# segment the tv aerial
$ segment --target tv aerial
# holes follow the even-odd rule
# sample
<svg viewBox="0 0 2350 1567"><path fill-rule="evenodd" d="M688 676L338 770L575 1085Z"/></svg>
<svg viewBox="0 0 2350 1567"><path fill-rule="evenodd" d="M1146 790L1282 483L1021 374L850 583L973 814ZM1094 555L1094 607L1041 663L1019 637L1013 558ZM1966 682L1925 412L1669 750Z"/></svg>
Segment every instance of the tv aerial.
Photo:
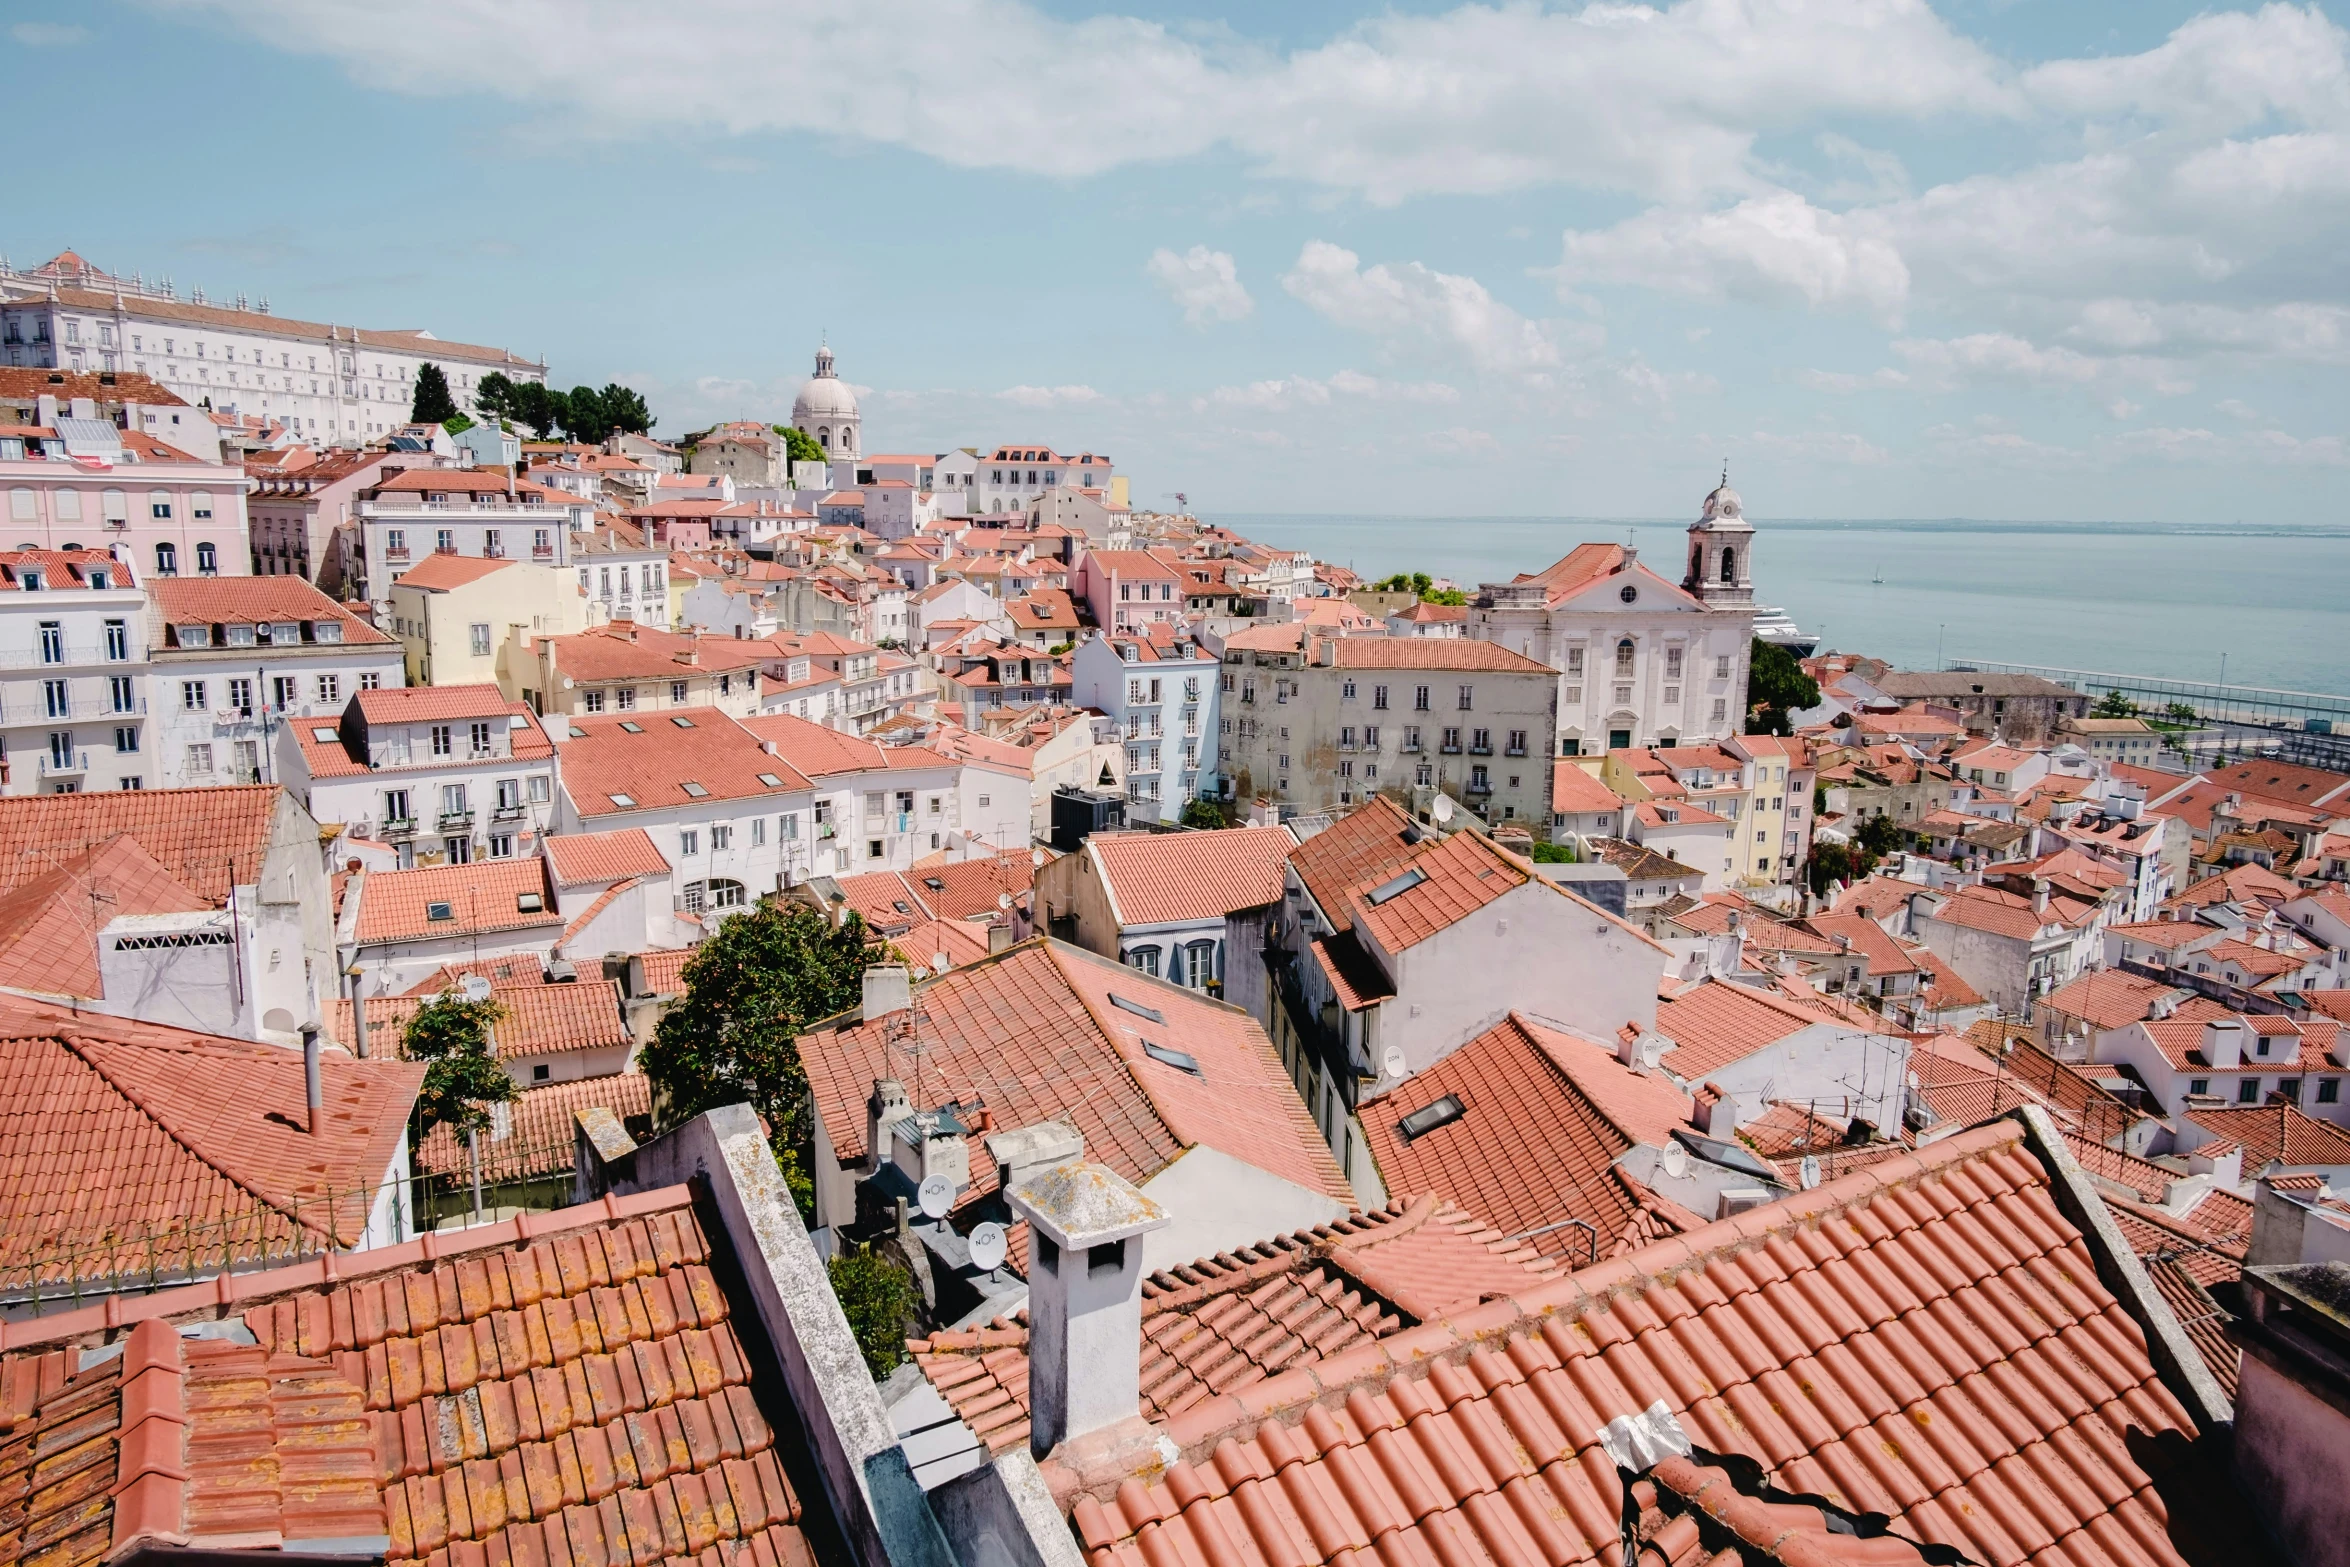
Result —
<svg viewBox="0 0 2350 1567"><path fill-rule="evenodd" d="M972 1264L981 1270L992 1273L1002 1266L1007 1254L1007 1238L1003 1225L991 1221L982 1223L975 1227L968 1238L968 1248Z"/></svg>

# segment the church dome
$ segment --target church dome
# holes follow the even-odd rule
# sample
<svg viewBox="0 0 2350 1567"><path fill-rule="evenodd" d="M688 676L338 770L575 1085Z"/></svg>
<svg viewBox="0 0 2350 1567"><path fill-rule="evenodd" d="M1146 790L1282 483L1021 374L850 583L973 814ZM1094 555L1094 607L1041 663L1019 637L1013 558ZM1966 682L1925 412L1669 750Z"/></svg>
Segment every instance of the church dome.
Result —
<svg viewBox="0 0 2350 1567"><path fill-rule="evenodd" d="M818 350L814 377L803 386L794 403L792 424L803 427L810 421L855 420L858 416L858 405L854 392L835 375L833 357L827 347Z"/></svg>
<svg viewBox="0 0 2350 1567"><path fill-rule="evenodd" d="M1738 494L1728 486L1726 480L1705 498L1701 515L1703 521L1726 520L1742 520L1742 502Z"/></svg>

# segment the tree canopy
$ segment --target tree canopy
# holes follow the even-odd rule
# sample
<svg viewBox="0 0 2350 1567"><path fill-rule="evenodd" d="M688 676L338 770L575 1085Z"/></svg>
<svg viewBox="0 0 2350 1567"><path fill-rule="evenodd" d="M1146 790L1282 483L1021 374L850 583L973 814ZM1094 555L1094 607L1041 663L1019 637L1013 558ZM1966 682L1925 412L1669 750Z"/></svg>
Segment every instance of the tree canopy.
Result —
<svg viewBox="0 0 2350 1567"><path fill-rule="evenodd" d="M1791 731L1790 713L1819 705L1820 698L1818 683L1802 669L1800 660L1788 649L1756 637L1750 646L1749 711L1745 733L1786 735Z"/></svg>
<svg viewBox="0 0 2350 1567"><path fill-rule="evenodd" d="M493 998L472 1002L452 989L427 1002L411 1015L403 1029L403 1050L408 1059L427 1063L427 1072L418 1096L419 1136L444 1123L460 1134L489 1124L491 1104L510 1102L518 1095L512 1079L495 1059L490 1030L507 1016L506 1009Z"/></svg>
<svg viewBox="0 0 2350 1567"><path fill-rule="evenodd" d="M445 373L437 364L426 362L419 367L410 417L411 422L440 424L457 416L459 409L451 393Z"/></svg>
<svg viewBox="0 0 2350 1567"><path fill-rule="evenodd" d="M599 390L584 386L575 387L567 394L563 394L558 416L570 440L599 444L619 432L646 434L656 422L640 392L611 381Z"/></svg>
<svg viewBox="0 0 2350 1567"><path fill-rule="evenodd" d="M774 430L784 443L787 460L791 462L825 462L829 457L821 445L805 432L789 425L775 425Z"/></svg>
<svg viewBox="0 0 2350 1567"><path fill-rule="evenodd" d="M2101 718L2128 718L2137 716L2138 706L2117 689L2113 689L2101 698L2092 710L2093 716Z"/></svg>

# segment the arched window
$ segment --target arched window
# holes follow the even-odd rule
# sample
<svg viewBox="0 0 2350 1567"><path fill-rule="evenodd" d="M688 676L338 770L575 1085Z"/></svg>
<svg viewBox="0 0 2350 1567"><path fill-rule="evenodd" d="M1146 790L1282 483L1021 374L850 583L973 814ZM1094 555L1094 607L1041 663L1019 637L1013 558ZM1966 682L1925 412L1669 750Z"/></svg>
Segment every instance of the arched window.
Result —
<svg viewBox="0 0 2350 1567"><path fill-rule="evenodd" d="M826 450L830 450L831 446L830 432L829 427L819 426L815 433L818 444Z"/></svg>
<svg viewBox="0 0 2350 1567"><path fill-rule="evenodd" d="M1157 977L1160 970L1160 949L1154 946L1133 949L1126 954L1122 960L1126 965L1152 977Z"/></svg>
<svg viewBox="0 0 2350 1567"><path fill-rule="evenodd" d="M217 553L215 545L209 542L199 542L196 546L196 560L198 572L203 575L213 575L217 573Z"/></svg>
<svg viewBox="0 0 2350 1567"><path fill-rule="evenodd" d="M711 878L707 885L707 906L711 908L734 908L746 906L747 900L745 883L727 878Z"/></svg>
<svg viewBox="0 0 2350 1567"><path fill-rule="evenodd" d="M1624 637L1616 647L1615 668L1617 676L1628 676L1632 674L1635 649L1635 645L1632 639Z"/></svg>
<svg viewBox="0 0 2350 1567"><path fill-rule="evenodd" d="M856 445L856 431L853 427L844 427L841 433L841 443L843 451L854 452Z"/></svg>
<svg viewBox="0 0 2350 1567"><path fill-rule="evenodd" d="M1720 582L1727 585L1736 583L1735 554L1734 549L1725 548L1722 555L1720 573Z"/></svg>
<svg viewBox="0 0 2350 1567"><path fill-rule="evenodd" d="M160 576L175 576L178 568L176 545L163 541L155 546L156 573Z"/></svg>

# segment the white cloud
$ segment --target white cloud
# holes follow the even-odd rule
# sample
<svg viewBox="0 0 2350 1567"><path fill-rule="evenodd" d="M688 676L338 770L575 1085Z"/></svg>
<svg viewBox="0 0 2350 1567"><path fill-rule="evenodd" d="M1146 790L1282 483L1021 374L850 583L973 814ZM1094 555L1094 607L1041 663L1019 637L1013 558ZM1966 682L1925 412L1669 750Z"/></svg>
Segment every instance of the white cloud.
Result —
<svg viewBox="0 0 2350 1567"><path fill-rule="evenodd" d="M2252 421L2260 417L2257 410L2238 399L2231 398L2221 400L2214 405L2217 410L2239 420Z"/></svg>
<svg viewBox="0 0 2350 1567"><path fill-rule="evenodd" d="M1319 240L1306 243L1294 268L1281 279L1286 290L1328 320L1392 346L1414 347L1465 360L1483 372L1518 374L1556 369L1564 361L1550 324L1529 319L1495 299L1475 278L1434 271L1417 262L1363 268L1355 252Z"/></svg>
<svg viewBox="0 0 2350 1567"><path fill-rule="evenodd" d="M1856 433L1828 430L1785 433L1757 430L1745 438L1745 444L1760 452L1805 463L1830 463L1869 467L1884 465L1892 460L1890 453Z"/></svg>
<svg viewBox="0 0 2350 1567"><path fill-rule="evenodd" d="M2143 411L2142 406L2125 398L2116 398L2107 405L2107 411L2112 418L2118 421L2127 421Z"/></svg>
<svg viewBox="0 0 2350 1567"><path fill-rule="evenodd" d="M86 28L73 24L38 22L21 22L10 26L9 33L13 41L22 46L33 48L69 47L88 41L90 34Z"/></svg>
<svg viewBox="0 0 2350 1567"><path fill-rule="evenodd" d="M1185 322L1195 326L1243 319L1254 310L1254 301L1238 278L1234 258L1227 252L1213 251L1204 245L1195 245L1182 255L1166 248L1156 249L1146 266L1146 272L1183 311Z"/></svg>
<svg viewBox="0 0 2350 1567"><path fill-rule="evenodd" d="M1218 408L1275 411L1327 406L1344 397L1379 402L1426 405L1454 404L1460 401L1460 392L1449 384L1433 381L1406 382L1374 377L1352 370L1342 370L1325 379L1297 376L1219 387L1194 402L1194 409Z"/></svg>
<svg viewBox="0 0 2350 1567"><path fill-rule="evenodd" d="M1104 401L1104 394L1088 384L1051 386L1017 385L993 394L998 400L1029 408L1044 408L1094 404Z"/></svg>
<svg viewBox="0 0 2350 1567"><path fill-rule="evenodd" d="M1560 265L1550 273L1563 289L1585 282L1635 284L1702 299L1738 298L1773 303L1796 301L1815 309L1851 308L1890 323L1899 319L1910 290L1910 273L1898 249L1856 220L1817 207L1793 192L1777 192L1710 213L1655 209L1599 231L1566 231Z"/></svg>
<svg viewBox="0 0 2350 1567"><path fill-rule="evenodd" d="M1806 369L1793 372L1791 379L1797 384L1812 390L1841 395L1848 395L1864 391L1893 389L1909 385L1910 375L1900 370L1886 366L1866 375Z"/></svg>
<svg viewBox="0 0 2350 1567"><path fill-rule="evenodd" d="M1490 455L1502 450L1501 441L1488 431L1461 426L1454 426L1440 431L1433 432L1426 444L1429 449L1457 452L1471 452Z"/></svg>
<svg viewBox="0 0 2350 1567"><path fill-rule="evenodd" d="M1921 373L1946 382L1979 377L1998 377L2035 383L2056 382L2080 383L2096 379L2102 369L2100 362L2068 348L2041 348L2022 338L2003 333L1981 333L1948 340L1902 339L1891 344L1893 351Z"/></svg>

